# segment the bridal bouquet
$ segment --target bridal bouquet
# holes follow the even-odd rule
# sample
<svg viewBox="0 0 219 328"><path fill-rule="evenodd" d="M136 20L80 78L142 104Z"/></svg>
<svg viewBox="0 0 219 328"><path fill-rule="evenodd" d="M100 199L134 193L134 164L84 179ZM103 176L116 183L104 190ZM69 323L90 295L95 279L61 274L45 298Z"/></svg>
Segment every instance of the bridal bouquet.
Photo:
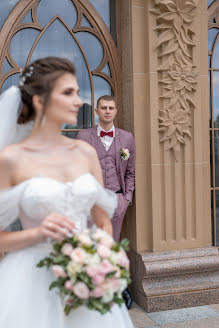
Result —
<svg viewBox="0 0 219 328"><path fill-rule="evenodd" d="M128 250L129 240L123 239L120 243L116 243L113 238L101 229L87 230L79 233L75 233L72 237L65 239L61 243L55 242L53 245L53 250L49 256L41 260L37 266L50 268L55 276L56 280L51 283L49 289L58 288L62 297L64 304L64 310L67 316L71 310L83 305L87 306L90 310L96 310L103 314L110 311L112 305L115 303L121 306L123 302L122 293L130 282L129 261L126 252Z"/></svg>

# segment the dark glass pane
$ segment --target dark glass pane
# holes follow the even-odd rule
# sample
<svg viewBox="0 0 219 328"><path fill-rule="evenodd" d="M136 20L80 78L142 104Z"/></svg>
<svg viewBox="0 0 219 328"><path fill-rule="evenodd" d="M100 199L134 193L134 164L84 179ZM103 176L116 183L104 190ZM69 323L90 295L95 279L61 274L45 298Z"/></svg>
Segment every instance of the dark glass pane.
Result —
<svg viewBox="0 0 219 328"><path fill-rule="evenodd" d="M90 104L84 103L82 107L79 109L78 116L78 121L76 126L71 125L67 124L65 124L63 128L66 129L86 129L92 127L92 107Z"/></svg>
<svg viewBox="0 0 219 328"><path fill-rule="evenodd" d="M112 92L111 87L108 82L104 79L98 76L94 76L93 78L94 90L94 105L96 109L96 106L98 98L104 95L112 95ZM95 125L98 125L99 121L99 119L97 115L95 113Z"/></svg>
<svg viewBox="0 0 219 328"><path fill-rule="evenodd" d="M208 50L211 51L215 41L215 39L218 33L218 29L216 28L211 28L213 29L209 29L208 32Z"/></svg>
<svg viewBox="0 0 219 328"><path fill-rule="evenodd" d="M7 18L10 13L15 6L19 1L20 0L0 0L0 29L1 29Z"/></svg>
<svg viewBox="0 0 219 328"><path fill-rule="evenodd" d="M215 131L214 134L214 144L215 160L215 187L219 187L219 131Z"/></svg>
<svg viewBox="0 0 219 328"><path fill-rule="evenodd" d="M208 0L208 7L215 1L213 0Z"/></svg>
<svg viewBox="0 0 219 328"><path fill-rule="evenodd" d="M15 74L6 79L4 83L3 84L1 91L2 92L3 92L7 89L13 85L18 85L19 81L19 74Z"/></svg>
<svg viewBox="0 0 219 328"><path fill-rule="evenodd" d="M15 35L12 39L10 45L10 53L15 62L21 67L24 68L26 64L27 58L32 47L36 39L40 33L38 30L29 28L28 29L24 29L15 34Z"/></svg>
<svg viewBox="0 0 219 328"><path fill-rule="evenodd" d="M109 30L110 30L110 0L90 0L90 1L97 11L102 18Z"/></svg>
<svg viewBox="0 0 219 328"><path fill-rule="evenodd" d="M80 43L81 46L87 58L91 71L95 70L101 63L101 62L103 58L103 48L101 43L100 42L97 37L96 37L92 34L88 32L79 32L75 34L75 35Z"/></svg>
<svg viewBox="0 0 219 328"><path fill-rule="evenodd" d="M209 78L209 127L211 127L211 73L209 70L208 74Z"/></svg>
<svg viewBox="0 0 219 328"><path fill-rule="evenodd" d="M32 23L33 22L32 18L31 11L29 11L22 21L21 23Z"/></svg>
<svg viewBox="0 0 219 328"><path fill-rule="evenodd" d="M4 63L3 61L2 74L4 74L11 70L12 68L12 67L9 63L7 59L5 57Z"/></svg>
<svg viewBox="0 0 219 328"><path fill-rule="evenodd" d="M97 11L102 18L104 22L108 28L111 33L115 43L117 42L116 29L116 0L90 0L90 1Z"/></svg>
<svg viewBox="0 0 219 328"><path fill-rule="evenodd" d="M37 13L38 19L40 23L43 27L49 23L47 22L52 21L50 20L58 14L69 27L72 30L76 22L77 18L77 13L75 7L72 2L71 0L41 0L39 4Z"/></svg>
<svg viewBox="0 0 219 328"><path fill-rule="evenodd" d="M109 65L108 62L104 68L103 68L102 72L103 72L110 77L111 77L111 74Z"/></svg>
<svg viewBox="0 0 219 328"><path fill-rule="evenodd" d="M87 109L92 105L91 98L91 87L89 75L85 60L83 56L81 51L76 42L70 33L62 23L61 21L57 19L53 23L46 31L41 38L38 43L33 53L31 60L32 61L42 57L51 56L55 56L62 57L66 58L75 63L76 67L78 82L80 89L80 95L85 105L80 109L79 114L79 118L78 122L79 126L68 126L68 128L84 128L83 123L87 127L91 127L91 110Z"/></svg>
<svg viewBox="0 0 219 328"><path fill-rule="evenodd" d="M219 69L219 36L218 38L219 34L218 32L218 34L215 47L214 49L214 53L212 54L213 56L213 68Z"/></svg>
<svg viewBox="0 0 219 328"><path fill-rule="evenodd" d="M92 26L84 15L82 17L82 24L81 25L85 27L88 27L92 28Z"/></svg>
<svg viewBox="0 0 219 328"><path fill-rule="evenodd" d="M210 69L211 66L211 56L208 56L208 65Z"/></svg>
<svg viewBox="0 0 219 328"><path fill-rule="evenodd" d="M212 188L213 186L213 177L212 172L213 168L212 163L213 162L212 155L212 133L210 130L210 184Z"/></svg>
<svg viewBox="0 0 219 328"><path fill-rule="evenodd" d="M216 246L219 246L219 191L217 190L215 191L216 197Z"/></svg>
<svg viewBox="0 0 219 328"><path fill-rule="evenodd" d="M74 131L66 131L68 132L64 131L63 130L62 134L70 138L75 139L78 132Z"/></svg>
<svg viewBox="0 0 219 328"><path fill-rule="evenodd" d="M213 74L213 80L212 78L213 87L212 85L213 95L213 110L214 122L214 126L217 128L219 128L219 71L215 71L211 74Z"/></svg>

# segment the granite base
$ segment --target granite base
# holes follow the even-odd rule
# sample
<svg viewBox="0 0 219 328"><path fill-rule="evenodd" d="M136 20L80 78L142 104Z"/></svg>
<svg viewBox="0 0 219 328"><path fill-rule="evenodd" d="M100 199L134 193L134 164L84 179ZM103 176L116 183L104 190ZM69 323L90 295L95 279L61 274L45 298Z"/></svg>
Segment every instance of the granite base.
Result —
<svg viewBox="0 0 219 328"><path fill-rule="evenodd" d="M131 269L132 280L131 289L135 302L142 307L148 312L155 312L181 308L205 305L219 303L219 253L218 248L212 247L208 248L154 253L130 251Z"/></svg>

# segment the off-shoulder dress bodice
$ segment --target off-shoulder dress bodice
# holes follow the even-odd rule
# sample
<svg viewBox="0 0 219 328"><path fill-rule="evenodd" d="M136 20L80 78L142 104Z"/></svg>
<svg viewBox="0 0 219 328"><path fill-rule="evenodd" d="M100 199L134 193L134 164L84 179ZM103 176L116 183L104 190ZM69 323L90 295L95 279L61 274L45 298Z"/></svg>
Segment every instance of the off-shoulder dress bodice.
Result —
<svg viewBox="0 0 219 328"><path fill-rule="evenodd" d="M75 229L82 230L87 227L87 221L90 217L90 212L95 203L100 206L109 214L111 218L117 205L117 196L112 192L103 188L94 177L94 176L89 173L85 173L72 182L63 183L51 178L45 177L35 177L25 181L19 185L4 191L0 192L0 228L3 229L9 225L19 216L23 229L26 229L39 226L44 218L51 213L58 213L66 216L75 223Z"/></svg>

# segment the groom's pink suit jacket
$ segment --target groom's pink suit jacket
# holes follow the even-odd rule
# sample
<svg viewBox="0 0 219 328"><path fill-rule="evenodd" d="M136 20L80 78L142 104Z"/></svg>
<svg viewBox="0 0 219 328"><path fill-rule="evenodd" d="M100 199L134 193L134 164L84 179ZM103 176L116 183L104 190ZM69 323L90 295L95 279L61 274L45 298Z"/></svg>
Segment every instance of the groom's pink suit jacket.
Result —
<svg viewBox="0 0 219 328"><path fill-rule="evenodd" d="M115 175L110 178L110 184L104 186L113 191L118 191L114 189L119 184L120 188L117 187L116 189L122 189L122 193L118 193L118 206L113 217L112 221L114 233L114 239L119 240L123 220L128 206L127 201L132 202L133 193L135 186L135 145L133 135L129 132L121 129L115 128L115 137L113 143L107 152L104 150L103 145L100 139L97 135L97 128L89 128L91 129L82 130L78 133L77 138L86 141L96 149L99 159L103 158L103 154L106 154L106 158L110 152L111 159L114 158L116 163L114 165L112 159L108 166L102 165L102 161L100 161L102 169L103 174L104 178L108 172L115 172ZM127 148L130 152L130 156L128 160L124 160L121 158L120 149ZM113 171L113 165L117 167Z"/></svg>

